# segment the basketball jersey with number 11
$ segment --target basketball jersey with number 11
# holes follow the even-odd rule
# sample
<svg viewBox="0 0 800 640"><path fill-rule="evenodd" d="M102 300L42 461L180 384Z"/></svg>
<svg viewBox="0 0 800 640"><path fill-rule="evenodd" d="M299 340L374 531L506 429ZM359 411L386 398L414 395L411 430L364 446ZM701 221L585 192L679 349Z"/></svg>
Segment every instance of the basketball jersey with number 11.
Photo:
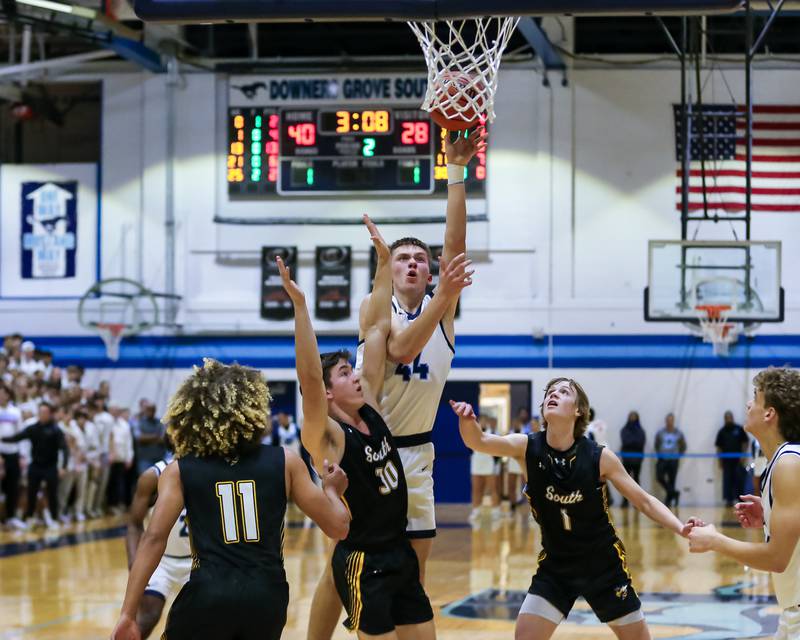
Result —
<svg viewBox="0 0 800 640"><path fill-rule="evenodd" d="M455 351L445 333L442 321L419 354L409 365L387 361L382 396L380 400L381 413L394 436L407 436L426 432L432 429L445 383L449 374ZM413 313L406 312L393 295L392 301L393 327L400 325L404 330L420 315L431 301L431 297L427 294L418 309ZM357 369L362 367L364 346L362 342L358 348Z"/></svg>

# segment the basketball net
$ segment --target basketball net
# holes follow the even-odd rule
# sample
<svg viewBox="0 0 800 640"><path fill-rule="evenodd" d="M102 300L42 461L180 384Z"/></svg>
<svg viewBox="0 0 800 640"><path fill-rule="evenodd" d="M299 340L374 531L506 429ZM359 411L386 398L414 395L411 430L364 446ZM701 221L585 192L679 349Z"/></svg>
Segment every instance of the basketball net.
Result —
<svg viewBox="0 0 800 640"><path fill-rule="evenodd" d="M96 326L98 332L105 345L108 358L113 361L119 360L119 351L124 332L128 325L121 323L97 323Z"/></svg>
<svg viewBox="0 0 800 640"><path fill-rule="evenodd" d="M727 321L732 306L726 305L699 305L695 307L702 332L703 341L713 345L714 354L720 356L727 356L729 352L729 346L738 340L739 331L737 325Z"/></svg>
<svg viewBox="0 0 800 640"><path fill-rule="evenodd" d="M448 114L450 118L471 121L478 115L491 124L495 118L493 106L497 83L497 75L503 53L513 32L519 21L519 17L485 17L481 18L439 21L407 22L420 43L428 68L428 83L422 109L429 111L438 110ZM474 41L468 41L472 30L464 31L467 24L474 25L476 31Z"/></svg>

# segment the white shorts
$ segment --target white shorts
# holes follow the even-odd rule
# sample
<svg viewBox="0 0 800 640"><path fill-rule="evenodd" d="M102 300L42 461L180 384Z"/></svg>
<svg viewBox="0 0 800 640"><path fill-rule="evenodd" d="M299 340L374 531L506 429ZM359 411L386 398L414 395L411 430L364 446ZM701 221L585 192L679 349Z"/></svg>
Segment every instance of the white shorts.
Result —
<svg viewBox="0 0 800 640"><path fill-rule="evenodd" d="M800 606L795 606L783 610L780 615L778 629L774 638L777 640L796 640L800 639Z"/></svg>
<svg viewBox="0 0 800 640"><path fill-rule="evenodd" d="M508 459L507 473L512 474L522 475L523 473L522 469L519 463L516 458L510 457Z"/></svg>
<svg viewBox="0 0 800 640"><path fill-rule="evenodd" d="M494 458L490 455L479 452L474 452L471 457L470 468L471 475L484 476L491 476L496 475L496 467Z"/></svg>
<svg viewBox="0 0 800 640"><path fill-rule="evenodd" d="M409 538L434 538L436 534L433 482L434 446L431 442L418 446L397 448L403 465L408 491L407 531Z"/></svg>
<svg viewBox="0 0 800 640"><path fill-rule="evenodd" d="M160 562L149 581L144 592L145 595L155 595L166 599L171 595L178 592L189 579L191 570L192 561L192 557L182 558L163 556Z"/></svg>

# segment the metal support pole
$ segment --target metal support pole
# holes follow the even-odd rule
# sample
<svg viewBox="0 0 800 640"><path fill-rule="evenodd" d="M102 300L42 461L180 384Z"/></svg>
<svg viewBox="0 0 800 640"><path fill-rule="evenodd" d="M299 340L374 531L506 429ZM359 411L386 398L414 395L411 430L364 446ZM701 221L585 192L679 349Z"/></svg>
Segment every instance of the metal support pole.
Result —
<svg viewBox="0 0 800 640"><path fill-rule="evenodd" d="M698 127L698 147L700 151L700 164L703 204L703 210L705 219L709 217L706 177L706 150L704 128L705 130L705 116L703 108L701 71L700 50L702 46L701 39L701 26L699 23L699 18L692 18L693 32L693 36L692 40L695 48L695 64L696 96Z"/></svg>
<svg viewBox="0 0 800 640"><path fill-rule="evenodd" d="M168 296L175 296L176 291L175 272L175 209L174 176L176 125L176 115L175 92L179 82L178 73L178 63L176 57L171 57L167 64L168 68L166 83L166 128L165 201L165 291ZM168 297L165 301L165 324L174 326L177 312L175 297Z"/></svg>
<svg viewBox="0 0 800 640"><path fill-rule="evenodd" d="M745 239L749 242L751 238L752 190L753 104L752 92L753 88L752 67L754 53L753 40L754 19L750 0L746 0L745 39L745 54L746 126L746 171L745 218ZM752 305L751 273L751 253L748 246L745 259L745 305L748 307ZM767 32L763 31L762 36Z"/></svg>
<svg viewBox="0 0 800 640"><path fill-rule="evenodd" d="M688 19L685 15L681 20L681 94L682 152L681 208L681 239L686 241L688 234L689 210L689 186L691 166L691 129L692 123L691 112L692 106L687 90L688 26ZM687 250L684 245L681 250L681 306L685 309L688 305L688 292L686 287L687 273L686 266Z"/></svg>
<svg viewBox="0 0 800 640"><path fill-rule="evenodd" d="M779 0L775 7L770 6L772 11L754 44L752 41L752 29L749 30L749 36L751 40L748 44L747 50L751 58L754 57L757 51L760 47L769 31L774 21L780 12L786 0ZM750 0L747 0L747 12L751 13Z"/></svg>

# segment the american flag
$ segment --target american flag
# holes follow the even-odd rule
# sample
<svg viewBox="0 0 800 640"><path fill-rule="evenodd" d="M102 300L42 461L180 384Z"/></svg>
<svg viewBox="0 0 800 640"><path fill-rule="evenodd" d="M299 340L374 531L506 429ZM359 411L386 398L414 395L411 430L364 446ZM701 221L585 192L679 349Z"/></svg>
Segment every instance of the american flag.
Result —
<svg viewBox="0 0 800 640"><path fill-rule="evenodd" d="M704 211L701 159L705 160L705 190L709 212L717 214L735 214L745 211L746 179L746 113L743 105L702 105L702 115L693 107L690 136L691 157L689 191L689 211ZM800 106L784 105L755 105L753 109L753 150L751 198L753 212L800 212ZM674 105L677 171L676 208L681 211L682 143L681 105Z"/></svg>

